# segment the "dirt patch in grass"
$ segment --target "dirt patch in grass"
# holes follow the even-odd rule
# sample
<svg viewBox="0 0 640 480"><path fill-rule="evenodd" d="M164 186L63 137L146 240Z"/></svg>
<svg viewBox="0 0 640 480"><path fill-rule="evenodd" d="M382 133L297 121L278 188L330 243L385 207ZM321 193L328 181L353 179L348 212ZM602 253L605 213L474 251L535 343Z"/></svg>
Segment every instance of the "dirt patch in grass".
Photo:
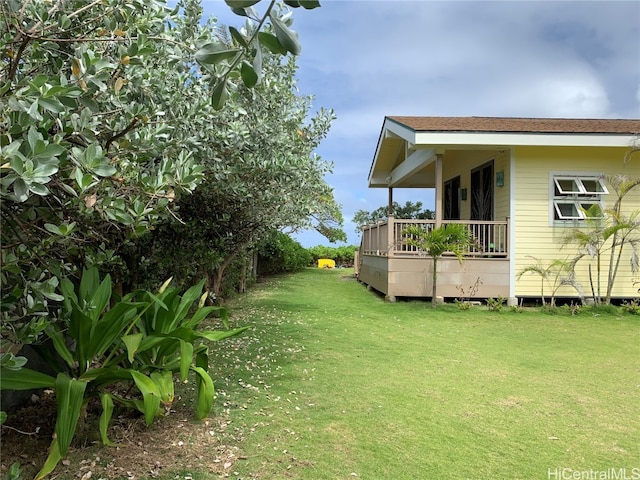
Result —
<svg viewBox="0 0 640 480"><path fill-rule="evenodd" d="M67 455L54 472L55 478L62 479L78 478L85 479L134 479L162 477L175 472L184 472L185 477L199 472L224 477L241 458L237 445L242 437L241 433L232 428L225 414L200 421L196 420L192 409L177 405L167 415L156 420L151 426L147 427L143 418L126 411L115 413L109 429L110 439L119 445L115 447L107 447L101 444L97 427L99 411L97 406L90 406L84 424L79 425L74 441ZM12 413L1 429L1 446L0 475L4 476L14 462L21 463L23 478L33 478L46 459L54 429L56 414L55 398L53 393L44 393L30 405Z"/></svg>

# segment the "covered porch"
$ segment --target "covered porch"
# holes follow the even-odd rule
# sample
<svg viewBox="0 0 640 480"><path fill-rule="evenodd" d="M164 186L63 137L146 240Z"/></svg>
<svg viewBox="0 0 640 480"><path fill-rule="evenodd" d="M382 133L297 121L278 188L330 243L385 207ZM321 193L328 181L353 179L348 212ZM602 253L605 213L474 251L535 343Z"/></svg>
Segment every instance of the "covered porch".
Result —
<svg viewBox="0 0 640 480"><path fill-rule="evenodd" d="M430 297L432 293L432 277L433 259L409 244L403 234L404 229L413 224L427 231L436 227L436 220L417 220L395 219L391 214L387 220L362 227L362 240L355 266L358 279L369 287L385 294L386 299L393 301L398 297ZM455 256L445 254L438 262L438 295L447 298L470 298L509 297L510 264L509 259L509 221L471 221L449 220L442 223L460 223L466 225L477 244L466 252L464 261L460 263Z"/></svg>
<svg viewBox="0 0 640 480"><path fill-rule="evenodd" d="M369 188L384 188L388 190L388 217L374 224L362 226L361 246L356 267L359 280L370 287L383 293L390 300L400 297L431 297L433 259L409 245L402 233L410 225L416 225L427 231L451 222L466 225L475 241L475 246L466 252L462 264L452 255L445 255L439 260L437 294L446 298L495 298L512 296L511 273L511 183L509 179L511 168L511 147L493 135L488 141L481 141L465 132L450 132L444 128L458 128L458 125L441 125L441 119L428 119L435 124L422 125L423 119L408 117L386 117L369 174L368 184ZM434 190L434 218L430 220L400 219L393 217L393 192L398 189L426 189Z"/></svg>

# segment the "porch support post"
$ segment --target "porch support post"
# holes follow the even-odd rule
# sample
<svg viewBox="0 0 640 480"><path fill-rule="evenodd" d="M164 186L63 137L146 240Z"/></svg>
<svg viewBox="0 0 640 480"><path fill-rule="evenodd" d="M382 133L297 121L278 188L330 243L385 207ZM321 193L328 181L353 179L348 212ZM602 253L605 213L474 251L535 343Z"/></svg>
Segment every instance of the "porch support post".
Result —
<svg viewBox="0 0 640 480"><path fill-rule="evenodd" d="M443 177L442 170L443 158L443 154L436 154L435 169L435 227L438 228L442 224L443 214Z"/></svg>
<svg viewBox="0 0 640 480"><path fill-rule="evenodd" d="M389 187L388 190L388 209L387 213L389 217L390 216L394 214L393 207L393 187Z"/></svg>

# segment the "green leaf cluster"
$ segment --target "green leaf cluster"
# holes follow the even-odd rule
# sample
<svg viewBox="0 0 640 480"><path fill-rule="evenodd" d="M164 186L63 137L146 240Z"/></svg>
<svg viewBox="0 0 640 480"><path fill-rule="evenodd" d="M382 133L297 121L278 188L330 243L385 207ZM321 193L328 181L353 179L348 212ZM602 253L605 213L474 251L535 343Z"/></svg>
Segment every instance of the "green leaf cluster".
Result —
<svg viewBox="0 0 640 480"><path fill-rule="evenodd" d="M51 472L69 449L79 419L90 398L99 397L103 410L98 424L102 440L107 446L112 444L108 437L108 427L115 402L143 413L147 424L170 407L174 397L174 374L184 381L193 372L198 387L196 410L199 419L207 416L212 407L214 398L213 381L208 373L208 342L221 340L242 333L247 327L229 329L225 310L221 307L204 306L203 281L187 290L183 295L166 283L157 293L137 291L117 300L113 292L110 275L100 280L97 269L93 268L84 272L78 286L66 278L61 285L64 296L64 322L51 325L45 330L54 347L53 353L41 347L41 352L58 372L56 377L3 361L0 370L0 388L4 390L27 390L37 388L51 388L55 390L58 409L55 431L56 436L51 446L50 453L37 478L42 478ZM220 314L227 329L220 331L200 330L201 321L214 313ZM138 397L118 392L113 386L129 382L138 393Z"/></svg>

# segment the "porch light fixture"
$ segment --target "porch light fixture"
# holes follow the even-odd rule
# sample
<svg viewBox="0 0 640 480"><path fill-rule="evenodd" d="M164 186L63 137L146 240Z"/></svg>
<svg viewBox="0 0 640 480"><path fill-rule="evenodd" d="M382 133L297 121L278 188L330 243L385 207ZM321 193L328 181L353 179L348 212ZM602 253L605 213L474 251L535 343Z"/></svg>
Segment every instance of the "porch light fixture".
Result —
<svg viewBox="0 0 640 480"><path fill-rule="evenodd" d="M503 187L504 185L504 171L498 171L500 172L496 172L496 186L499 187Z"/></svg>
<svg viewBox="0 0 640 480"><path fill-rule="evenodd" d="M467 199L467 188L461 188L460 191L461 199L462 201L466 201Z"/></svg>

